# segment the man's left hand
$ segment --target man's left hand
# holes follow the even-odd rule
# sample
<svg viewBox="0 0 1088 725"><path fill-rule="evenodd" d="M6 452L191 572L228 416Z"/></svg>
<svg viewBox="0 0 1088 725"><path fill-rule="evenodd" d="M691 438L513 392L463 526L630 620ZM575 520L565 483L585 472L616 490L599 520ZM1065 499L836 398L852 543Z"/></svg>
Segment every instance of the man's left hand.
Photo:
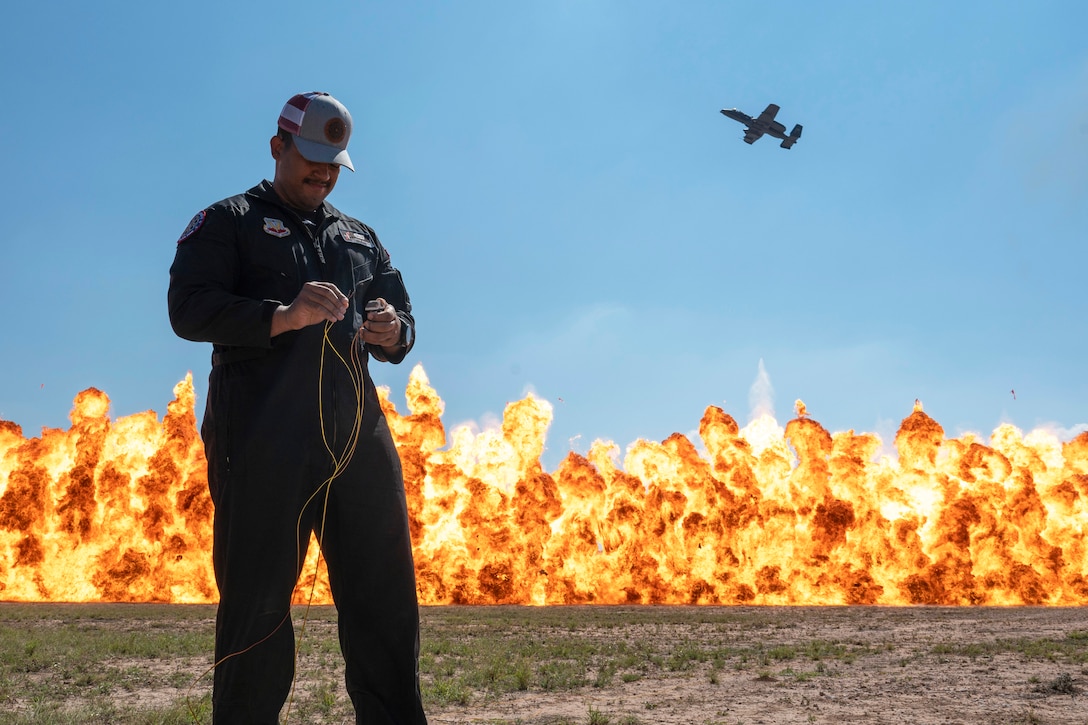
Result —
<svg viewBox="0 0 1088 725"><path fill-rule="evenodd" d="M364 342L382 347L383 349L394 350L399 347L401 338L401 320L397 315L394 307L381 298L377 299L384 306L378 311L369 313L361 331L362 338Z"/></svg>

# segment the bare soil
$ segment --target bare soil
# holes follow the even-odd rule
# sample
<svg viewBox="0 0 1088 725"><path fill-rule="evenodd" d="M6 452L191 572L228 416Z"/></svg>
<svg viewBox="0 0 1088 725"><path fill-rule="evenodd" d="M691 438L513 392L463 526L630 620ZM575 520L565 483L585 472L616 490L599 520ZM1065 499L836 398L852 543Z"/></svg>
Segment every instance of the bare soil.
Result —
<svg viewBox="0 0 1088 725"><path fill-rule="evenodd" d="M739 621L735 628L675 625L653 629L653 636L668 636L711 644L762 641L768 649L812 646L814 642L846 644L858 657L804 657L716 669L706 662L682 672L663 672L635 681L552 693L529 690L467 705L430 710L431 724L488 723L625 725L629 723L752 725L789 725L795 723L874 723L932 725L1048 725L1088 723L1088 667L1084 663L1083 639L1088 636L1088 610L1077 608L975 608L792 607L749 609L763 621L760 627ZM1081 643L1074 655L1057 653L1037 644L1047 641ZM633 634L609 630L608 637Z"/></svg>
<svg viewBox="0 0 1088 725"><path fill-rule="evenodd" d="M478 651L490 638L565 637L655 644L656 653L691 651L729 653L715 658L692 658L676 668L662 662L621 670L603 681L592 672L586 673L584 687L545 689L536 681L526 689L500 695L474 690L462 702L427 706L431 725L482 723L490 725L767 725L868 723L922 725L1088 725L1088 608L859 607L626 607L512 608L424 607L422 613L424 652L446 637ZM316 643L300 660L292 725L353 722L341 682L342 665L335 643L335 610L323 607L310 613L306 640ZM210 689L208 653L149 662L147 658L116 657L99 665L142 673L128 686L110 690L114 703L139 711L164 706L181 698L202 698ZM35 626L91 618L98 624L128 632L168 627L176 631L211 632L215 607L173 608L128 615L121 605L101 605L78 614L82 605L44 605L54 608ZM57 666L0 685L0 716L29 710L24 691L40 678L56 677ZM320 692L333 692L337 703L324 711L306 704ZM425 690L436 681L434 672L423 672Z"/></svg>

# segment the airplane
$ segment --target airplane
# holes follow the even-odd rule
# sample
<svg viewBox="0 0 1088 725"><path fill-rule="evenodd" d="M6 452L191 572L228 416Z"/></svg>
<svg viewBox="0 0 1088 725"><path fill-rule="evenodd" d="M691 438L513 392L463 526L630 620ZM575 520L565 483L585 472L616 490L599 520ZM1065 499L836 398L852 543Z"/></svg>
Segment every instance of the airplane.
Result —
<svg viewBox="0 0 1088 725"><path fill-rule="evenodd" d="M782 140L781 147L788 149L801 137L802 128L800 124L795 125L788 137L785 133L785 126L774 120L777 113L780 109L778 105L771 103L756 119L736 109L721 109L722 114L747 126L744 137L746 143L751 144L766 134Z"/></svg>

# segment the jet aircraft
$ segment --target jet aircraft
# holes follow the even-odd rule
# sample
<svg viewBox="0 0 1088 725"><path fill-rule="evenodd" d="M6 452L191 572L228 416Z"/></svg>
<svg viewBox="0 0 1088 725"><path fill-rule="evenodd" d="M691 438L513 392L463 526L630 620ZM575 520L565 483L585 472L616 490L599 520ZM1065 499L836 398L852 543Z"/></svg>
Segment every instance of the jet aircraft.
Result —
<svg viewBox="0 0 1088 725"><path fill-rule="evenodd" d="M721 114L746 125L744 141L750 145L766 134L782 140L781 147L788 149L801 137L802 128L800 124L795 125L788 137L785 133L785 126L774 120L776 115L779 110L779 106L771 103L756 119L736 109L722 109Z"/></svg>

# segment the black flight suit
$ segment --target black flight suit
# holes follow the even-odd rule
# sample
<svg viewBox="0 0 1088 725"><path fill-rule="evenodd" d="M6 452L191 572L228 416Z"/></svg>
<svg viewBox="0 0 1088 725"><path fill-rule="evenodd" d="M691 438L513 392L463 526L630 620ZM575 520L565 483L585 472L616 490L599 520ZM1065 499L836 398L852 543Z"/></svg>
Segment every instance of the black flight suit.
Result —
<svg viewBox="0 0 1088 725"><path fill-rule="evenodd" d="M324 203L315 227L307 224L264 182L243 194L218 202L197 215L181 237L170 272L169 313L174 332L186 339L214 343L202 436L208 461L209 488L215 506L213 560L220 597L216 626L213 722L237 724L274 724L292 686L294 649L289 603L312 530L321 542L337 611L346 682L360 724L424 725L418 674L419 618L404 488L399 458L367 367L367 355L398 364L414 342L414 321L404 282L371 228ZM351 298L345 318L329 327L318 324L270 338L272 314L279 304L291 304L306 281L329 281ZM404 331L413 333L398 353L388 357L380 347L361 344L354 336L365 319L364 303L380 296L395 307ZM362 362L361 375L351 372L352 345Z"/></svg>

